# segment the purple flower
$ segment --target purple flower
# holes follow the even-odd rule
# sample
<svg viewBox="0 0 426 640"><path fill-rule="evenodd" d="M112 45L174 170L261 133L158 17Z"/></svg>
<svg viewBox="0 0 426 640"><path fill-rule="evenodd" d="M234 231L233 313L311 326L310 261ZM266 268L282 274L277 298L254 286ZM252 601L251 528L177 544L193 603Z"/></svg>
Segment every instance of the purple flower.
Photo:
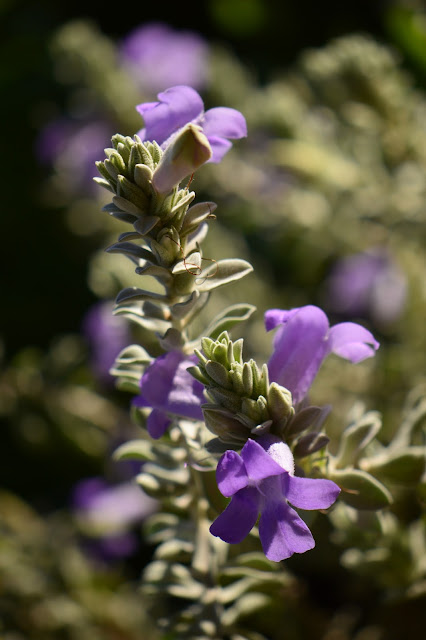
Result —
<svg viewBox="0 0 426 640"><path fill-rule="evenodd" d="M344 317L355 316L369 319L379 325L387 325L398 319L403 309L407 292L406 279L389 254L381 248L370 251L356 254L345 257L337 261L326 283L326 295L329 308L334 312Z"/></svg>
<svg viewBox="0 0 426 640"><path fill-rule="evenodd" d="M281 561L296 553L303 553L315 547L315 542L308 527L288 502L297 508L307 510L326 509L334 503L340 491L339 487L332 481L324 479L303 478L294 476L294 462L290 449L286 444L271 437L266 438L260 443L250 439L245 444L240 454L231 450L226 451L220 459L216 472L216 476L219 489L224 496L232 498L225 510L216 519L210 528L212 534L231 544L242 542L255 525L260 511L259 530L260 538L265 555L272 561Z"/></svg>
<svg viewBox="0 0 426 640"><path fill-rule="evenodd" d="M244 116L237 110L225 107L212 108L205 112L202 99L198 93L189 86L179 85L170 88L158 94L159 102L145 103L141 104L136 107L144 119L145 127L138 133L142 140L155 141L164 148L169 144L171 136L175 135L185 124L191 123L201 126L212 148L211 162L219 163L223 157L233 144L228 139L238 139L247 136L247 128Z"/></svg>
<svg viewBox="0 0 426 640"><path fill-rule="evenodd" d="M109 372L115 361L116 357L123 348L129 344L130 338L130 334L127 322L121 317L112 315L113 308L113 304L108 301L101 301L93 305L86 314L83 320L82 329L83 333L89 344L90 350L90 364L94 374L99 381L103 384L112 384L113 378Z"/></svg>
<svg viewBox="0 0 426 640"><path fill-rule="evenodd" d="M95 162L104 154L104 149L110 145L110 132L107 124L99 121L89 121L81 122L65 118L61 118L51 122L41 131L36 144L36 152L41 162L54 164L56 169L64 175L68 187L72 190L83 189L87 192L96 187L92 178L97 174Z"/></svg>
<svg viewBox="0 0 426 640"><path fill-rule="evenodd" d="M135 551L139 543L139 539L132 530L133 526L141 522L157 508L157 502L148 496L133 482L123 482L112 486L100 477L86 478L79 482L74 489L72 497L72 507L80 528L85 536L85 543L92 554L103 560L111 560L129 555Z"/></svg>
<svg viewBox="0 0 426 640"><path fill-rule="evenodd" d="M332 352L352 362L356 363L373 356L379 345L370 332L359 324L348 322L337 324L330 328L327 317L321 308L309 305L289 310L272 309L265 312L265 326L268 331L279 327L274 338L274 349L268 363L270 379L291 391L295 405L303 399L310 387L324 359Z"/></svg>
<svg viewBox="0 0 426 640"><path fill-rule="evenodd" d="M173 84L184 84L200 89L206 85L208 73L208 61L209 49L206 41L196 32L175 30L166 24L159 22L152 22L138 27L130 32L121 43L119 49L123 62L135 79L136 83L143 89L157 92Z"/></svg>
<svg viewBox="0 0 426 640"><path fill-rule="evenodd" d="M160 438L171 424L172 420L169 414L196 420L203 420L201 405L204 399L203 394L204 386L187 372L187 368L194 365L197 361L196 356L187 356L180 351L174 350L156 358L154 362L147 367L140 381L141 394L132 401L136 407L151 407L152 410L147 420L147 428L150 435L155 439Z"/></svg>

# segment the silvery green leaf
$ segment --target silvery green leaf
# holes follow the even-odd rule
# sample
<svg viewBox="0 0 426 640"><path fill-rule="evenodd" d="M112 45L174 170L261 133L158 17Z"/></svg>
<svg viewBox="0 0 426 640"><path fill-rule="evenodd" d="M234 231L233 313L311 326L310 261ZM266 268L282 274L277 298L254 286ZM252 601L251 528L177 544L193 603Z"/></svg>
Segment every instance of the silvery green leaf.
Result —
<svg viewBox="0 0 426 640"><path fill-rule="evenodd" d="M240 279L254 270L251 264L244 260L238 259L226 259L215 262L204 269L200 275L200 279L204 278L204 281L197 286L200 291L207 291Z"/></svg>
<svg viewBox="0 0 426 640"><path fill-rule="evenodd" d="M132 394L138 394L140 391L139 382L139 378L136 379L135 377L125 374L117 368L112 368L110 371L111 375L115 376L117 378L116 383L117 388L122 391L128 392Z"/></svg>
<svg viewBox="0 0 426 640"><path fill-rule="evenodd" d="M138 232L134 231L130 231L128 232L124 232L120 234L118 238L118 242L124 242L132 240L136 240L140 241L141 240L140 235Z"/></svg>
<svg viewBox="0 0 426 640"><path fill-rule="evenodd" d="M116 358L115 362L121 364L146 364L152 361L152 357L148 353L142 346L137 344L133 344L126 347L121 351Z"/></svg>
<svg viewBox="0 0 426 640"><path fill-rule="evenodd" d="M151 216L145 215L140 217L133 223L134 227L139 234L143 236L147 235L157 224L160 220L160 216Z"/></svg>
<svg viewBox="0 0 426 640"><path fill-rule="evenodd" d="M113 196L113 203L120 210L133 215L136 217L139 217L143 215L143 211L136 205L132 202L121 196L115 195L117 196Z"/></svg>
<svg viewBox="0 0 426 640"><path fill-rule="evenodd" d="M420 480L425 470L426 456L426 447L420 446L412 446L396 451L386 451L379 456L371 458L366 458L361 461L362 468L380 479L394 483L409 485L417 484Z"/></svg>
<svg viewBox="0 0 426 640"><path fill-rule="evenodd" d="M175 468L166 468L154 462L145 464L143 468L143 474L146 474L161 480L162 486L165 492L169 493L179 488L179 489L186 488L190 477L188 468L183 466ZM139 474L136 479L139 483Z"/></svg>
<svg viewBox="0 0 426 640"><path fill-rule="evenodd" d="M188 299L183 302L177 303L170 308L171 314L174 318L180 319L185 318L186 324L200 312L207 302L210 294L208 292L201 294L195 289L188 298Z"/></svg>
<svg viewBox="0 0 426 640"><path fill-rule="evenodd" d="M214 218L213 212L218 206L212 202L201 202L189 208L184 218L181 230L181 235L186 235L191 233L197 229L202 222L209 218Z"/></svg>
<svg viewBox="0 0 426 640"><path fill-rule="evenodd" d="M229 329L236 324L247 320L257 308L253 305L244 303L237 303L239 304L232 305L226 308L215 316L204 331L203 335L207 336L213 339L215 339L224 331Z"/></svg>
<svg viewBox="0 0 426 640"><path fill-rule="evenodd" d="M184 344L184 340L180 331L175 328L169 327L166 332L162 338L159 338L159 342L163 349L167 351L176 349L180 350Z"/></svg>
<svg viewBox="0 0 426 640"><path fill-rule="evenodd" d="M115 193L115 188L114 190L109 182L109 181L103 178L94 177L93 180L99 185L105 188L109 191L113 193Z"/></svg>
<svg viewBox="0 0 426 640"><path fill-rule="evenodd" d="M422 425L424 429L424 422L426 418L426 399L424 396L424 388L417 389L416 387L410 395L408 405L405 411L406 415L392 442L391 446L397 448L411 444L415 435L421 431Z"/></svg>
<svg viewBox="0 0 426 640"><path fill-rule="evenodd" d="M381 428L381 418L379 412L371 411L366 414L357 422L351 425L344 430L341 437L338 451L335 458L335 468L344 468L348 466L355 466L360 454L365 448L375 437Z"/></svg>
<svg viewBox="0 0 426 640"><path fill-rule="evenodd" d="M154 545L175 536L177 528L180 522L179 517L174 514L163 512L160 511L149 516L144 522L144 533Z"/></svg>
<svg viewBox="0 0 426 640"><path fill-rule="evenodd" d="M159 479L154 477L150 474L145 473L141 473L136 476L136 481L141 487L148 496L155 498L159 498L163 496L164 492L163 488Z"/></svg>
<svg viewBox="0 0 426 640"><path fill-rule="evenodd" d="M194 551L194 544L187 540L183 540L180 538L175 538L163 542L156 550L156 558L160 560L173 561L180 561L185 560L189 561Z"/></svg>
<svg viewBox="0 0 426 640"><path fill-rule="evenodd" d="M187 367L187 372L191 375L197 380L206 386L211 384L211 381L202 373L201 368L197 366Z"/></svg>
<svg viewBox="0 0 426 640"><path fill-rule="evenodd" d="M118 208L113 202L104 206L102 210L106 212L113 217L121 221L132 224L138 219L137 215L125 212Z"/></svg>
<svg viewBox="0 0 426 640"><path fill-rule="evenodd" d="M154 278L164 286L169 286L173 280L171 275L169 271L163 267L155 265L149 264L145 264L144 266L140 266L135 268L135 273L139 275L148 275Z"/></svg>
<svg viewBox="0 0 426 640"><path fill-rule="evenodd" d="M202 223L195 232L189 235L186 246L186 250L189 252L197 249L202 243L206 237L208 233L209 228L207 223Z"/></svg>
<svg viewBox="0 0 426 640"><path fill-rule="evenodd" d="M201 255L199 251L193 251L185 257L185 259L180 261L175 264L172 270L173 275L189 273L192 275L199 276L201 272Z"/></svg>
<svg viewBox="0 0 426 640"><path fill-rule="evenodd" d="M125 460L130 459L148 461L155 461L155 454L152 449L151 442L142 439L125 442L114 451L113 456L113 460Z"/></svg>
<svg viewBox="0 0 426 640"><path fill-rule="evenodd" d="M270 605L272 601L272 597L263 593L247 593L242 595L236 600L234 605L228 608L223 614L221 618L221 623L225 626L230 626L236 623L240 617L244 617L253 614L253 612L260 610Z"/></svg>
<svg viewBox="0 0 426 640"><path fill-rule="evenodd" d="M148 250L131 242L118 242L111 245L104 250L108 253L120 253L129 257L135 260L144 260L152 264L156 264L156 260L153 254Z"/></svg>
<svg viewBox="0 0 426 640"><path fill-rule="evenodd" d="M146 290L140 289L136 287L130 287L124 289L117 295L116 300L117 304L130 300L157 300L161 301L165 300L165 296L161 294Z"/></svg>
<svg viewBox="0 0 426 640"><path fill-rule="evenodd" d="M134 305L124 303L117 306L114 310L114 315L122 315L147 330L160 334L164 334L170 326L170 323L164 320L146 315L141 308Z"/></svg>
<svg viewBox="0 0 426 640"><path fill-rule="evenodd" d="M334 470L328 474L328 477L339 485L342 491L339 498L351 506L357 509L370 509L374 510L381 509L392 503L392 496L386 487L379 481L365 471L353 469L347 470Z"/></svg>

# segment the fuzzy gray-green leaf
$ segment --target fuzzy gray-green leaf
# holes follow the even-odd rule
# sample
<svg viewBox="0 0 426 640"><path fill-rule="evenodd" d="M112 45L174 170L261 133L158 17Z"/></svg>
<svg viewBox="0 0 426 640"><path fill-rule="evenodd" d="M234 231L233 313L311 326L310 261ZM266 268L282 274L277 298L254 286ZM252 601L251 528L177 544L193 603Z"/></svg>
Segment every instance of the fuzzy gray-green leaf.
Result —
<svg viewBox="0 0 426 640"><path fill-rule="evenodd" d="M335 470L329 473L328 477L339 485L342 490L339 498L351 506L357 509L377 510L385 507L392 503L392 496L386 487L374 477L364 471L355 469L345 470Z"/></svg>
<svg viewBox="0 0 426 640"><path fill-rule="evenodd" d="M198 286L199 291L208 291L218 287L240 279L252 272L253 268L251 264L244 260L238 259L225 259L213 263L204 269L200 275L200 279L205 279Z"/></svg>

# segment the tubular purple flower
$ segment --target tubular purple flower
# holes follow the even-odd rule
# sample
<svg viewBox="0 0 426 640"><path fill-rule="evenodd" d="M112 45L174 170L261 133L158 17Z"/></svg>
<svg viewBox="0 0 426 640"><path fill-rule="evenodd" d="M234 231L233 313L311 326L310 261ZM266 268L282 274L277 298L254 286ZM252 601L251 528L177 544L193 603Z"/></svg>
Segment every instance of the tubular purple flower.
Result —
<svg viewBox="0 0 426 640"><path fill-rule="evenodd" d="M137 132L143 141L156 141L165 150L172 138L181 128L190 123L200 126L208 140L212 150L212 155L209 161L215 163L219 163L233 144L228 140L242 138L247 136L247 126L244 116L237 110L225 107L212 108L205 112L202 98L193 88L183 85L178 85L158 94L159 102L144 103L137 106L137 110L142 116L146 127Z"/></svg>
<svg viewBox="0 0 426 640"><path fill-rule="evenodd" d="M265 326L268 331L278 327L273 343L274 349L268 363L270 379L287 388L292 393L294 404L300 402L306 395L322 363L328 354L333 353L352 362L357 363L374 355L379 346L372 333L357 323L345 322L330 327L326 314L316 306L310 305L289 310L272 309L265 312Z"/></svg>
<svg viewBox="0 0 426 640"><path fill-rule="evenodd" d="M140 382L141 393L133 400L133 404L138 407L148 407L153 408L147 420L147 428L150 435L155 439L161 438L171 423L173 415L196 420L203 420L201 405L204 400L203 391L205 387L187 372L187 368L194 365L197 360L195 356L187 356L180 351L174 350L156 358L145 371Z"/></svg>
<svg viewBox="0 0 426 640"><path fill-rule="evenodd" d="M256 441L249 439L244 446L240 454L232 450L225 451L218 464L216 476L219 489L225 497L231 497L230 503L211 525L210 532L228 543L234 544L242 541L255 525L260 511L259 534L263 549L268 559L275 561L281 561L296 553L303 553L315 547L315 542L308 527L288 502L297 508L307 510L326 509L334 503L341 489L331 480L294 477L294 460L288 445L271 436Z"/></svg>

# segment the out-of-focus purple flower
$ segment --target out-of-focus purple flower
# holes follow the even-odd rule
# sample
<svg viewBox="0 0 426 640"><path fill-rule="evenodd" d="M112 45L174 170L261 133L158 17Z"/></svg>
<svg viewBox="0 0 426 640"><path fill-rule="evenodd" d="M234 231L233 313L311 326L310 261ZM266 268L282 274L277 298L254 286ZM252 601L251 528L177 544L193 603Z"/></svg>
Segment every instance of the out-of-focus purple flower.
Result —
<svg viewBox="0 0 426 640"><path fill-rule="evenodd" d="M113 378L109 372L115 361L116 357L122 349L128 345L130 341L130 333L127 322L121 317L113 315L113 303L106 301L101 301L93 305L88 311L83 319L82 328L83 333L89 345L90 351L90 363L93 373L100 382L107 385L112 384Z"/></svg>
<svg viewBox="0 0 426 640"><path fill-rule="evenodd" d="M385 326L397 320L403 310L406 299L407 291L406 277L392 259L388 252L382 249L375 249L345 257L337 261L326 283L326 302L331 311L343 317L359 317L368 319L380 326Z"/></svg>
<svg viewBox="0 0 426 640"><path fill-rule="evenodd" d="M75 487L72 497L72 509L82 532L85 537L88 549L96 556L104 560L108 560L127 556L133 553L137 548L139 541L132 528L157 509L157 502L145 494L136 484L129 482L111 485L101 478L94 477L82 480Z"/></svg>
<svg viewBox="0 0 426 640"><path fill-rule="evenodd" d="M339 487L330 480L298 477L294 476L294 464L293 457L288 445L270 436L256 442L250 438L246 443L240 454L232 450L226 451L218 463L216 476L219 489L224 496L232 498L225 510L216 519L210 528L212 534L231 544L242 542L255 525L260 511L259 530L260 538L265 555L272 561L281 561L296 553L303 553L315 547L315 542L309 529L305 523L289 504L304 510L326 509L334 503L340 491Z"/></svg>
<svg viewBox="0 0 426 640"><path fill-rule="evenodd" d="M110 145L110 129L107 124L100 121L90 122L80 122L65 118L60 118L47 124L41 131L36 144L36 153L41 162L55 165L56 169L63 174L70 189L82 188L86 191L90 191L95 183L92 178L97 174L95 162L103 155L104 149Z"/></svg>
<svg viewBox="0 0 426 640"><path fill-rule="evenodd" d="M201 89L206 86L208 77L208 64L209 48L206 41L197 33L192 31L179 31L162 22L154 22L145 24L134 29L124 38L119 46L119 52L124 63L142 90L159 91L166 87L176 84L188 85Z"/></svg>
<svg viewBox="0 0 426 640"><path fill-rule="evenodd" d="M329 353L333 353L352 362L356 363L373 356L379 345L371 333L359 324L348 322L337 324L330 328L326 314L316 306L310 305L289 310L272 309L265 312L265 326L268 331L278 327L273 343L274 349L268 363L270 380L276 382L291 391L295 405L303 399L310 387L323 361Z"/></svg>
<svg viewBox="0 0 426 640"><path fill-rule="evenodd" d="M225 107L216 107L204 112L204 104L199 94L190 86L178 85L158 94L159 102L144 103L135 107L144 119L145 127L138 132L142 140L155 141L164 148L169 144L170 140L181 128L190 123L200 126L208 140L212 150L212 158L208 161L218 163L232 146L230 139L237 139L247 136L247 126L244 116L237 110Z"/></svg>
<svg viewBox="0 0 426 640"><path fill-rule="evenodd" d="M150 364L142 376L140 384L141 392L133 401L134 405L138 407L148 407L153 408L147 419L147 429L152 438L158 439L163 435L171 423L172 419L169 414L196 420L203 420L201 405L204 399L203 394L204 386L187 372L187 368L194 365L197 361L196 356L187 356L180 351L174 350L156 358L154 362Z"/></svg>

